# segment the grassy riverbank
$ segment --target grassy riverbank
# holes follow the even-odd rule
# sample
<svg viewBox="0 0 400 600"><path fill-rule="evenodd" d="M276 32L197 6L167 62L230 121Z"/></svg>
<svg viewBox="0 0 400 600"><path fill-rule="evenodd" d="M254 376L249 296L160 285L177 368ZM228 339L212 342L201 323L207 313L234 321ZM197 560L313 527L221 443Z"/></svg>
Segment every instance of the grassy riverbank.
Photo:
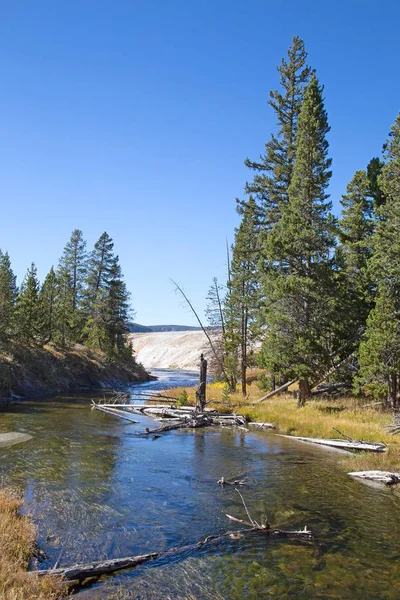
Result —
<svg viewBox="0 0 400 600"><path fill-rule="evenodd" d="M34 552L36 540L36 529L28 517L21 516L19 512L21 501L15 494L9 491L0 490L0 597L4 600L54 600L62 597L59 582L53 578L37 578L27 573L28 563Z"/></svg>
<svg viewBox="0 0 400 600"><path fill-rule="evenodd" d="M240 392L229 395L229 403L223 403L223 384L211 384L207 386L207 398L214 401L207 406L223 411L244 414L250 421L263 422L270 422L276 425L279 433L297 436L329 438L340 437L335 428L354 439L375 442L383 442L389 446L385 453L375 453L363 452L339 459L346 470L367 470L374 469L400 471L400 435L394 436L385 433L384 426L391 423L392 419L391 413L364 406L368 401L350 397L346 398L321 400L310 400L303 408L297 409L297 402L291 395L277 396L256 405L250 403L263 395L256 384L252 383L248 388L248 396L245 400ZM195 400L193 388L186 388L190 404L194 404ZM173 396L180 397L184 388L179 388L168 391Z"/></svg>

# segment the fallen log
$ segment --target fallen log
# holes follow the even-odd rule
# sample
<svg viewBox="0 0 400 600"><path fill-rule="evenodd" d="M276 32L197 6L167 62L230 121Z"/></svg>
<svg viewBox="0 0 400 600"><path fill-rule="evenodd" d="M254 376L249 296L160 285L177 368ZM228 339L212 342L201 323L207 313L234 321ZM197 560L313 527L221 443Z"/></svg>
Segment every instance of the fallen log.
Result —
<svg viewBox="0 0 400 600"><path fill-rule="evenodd" d="M249 427L253 427L261 429L276 429L276 427L274 424L265 422L248 422L247 425Z"/></svg>
<svg viewBox="0 0 400 600"><path fill-rule="evenodd" d="M106 413L111 415L120 417L121 418L129 421L136 424L138 423L138 421L133 419L132 417L128 416L128 413L118 409L109 407L106 408L102 405L97 404L92 401L92 408Z"/></svg>
<svg viewBox="0 0 400 600"><path fill-rule="evenodd" d="M382 443L378 443L358 441L357 440L351 441L344 439L329 439L315 438L281 435L281 437L319 445L324 445L346 450L356 450L380 452L386 451L386 445Z"/></svg>
<svg viewBox="0 0 400 600"><path fill-rule="evenodd" d="M264 396L252 402L251 404L254 405L262 402L269 398L273 397L273 396L281 391L283 391L298 381L298 379L296 378L284 384L278 388L270 392Z"/></svg>
<svg viewBox="0 0 400 600"><path fill-rule="evenodd" d="M352 472L348 473L349 476L366 480L370 480L388 485L394 485L400 483L400 473L397 473L385 471L362 471L358 472Z"/></svg>

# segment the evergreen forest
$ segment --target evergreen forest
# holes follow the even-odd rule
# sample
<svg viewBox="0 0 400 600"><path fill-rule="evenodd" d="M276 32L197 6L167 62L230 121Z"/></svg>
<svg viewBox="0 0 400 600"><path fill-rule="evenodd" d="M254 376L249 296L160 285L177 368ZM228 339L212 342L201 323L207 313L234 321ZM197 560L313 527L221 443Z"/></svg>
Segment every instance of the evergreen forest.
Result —
<svg viewBox="0 0 400 600"><path fill-rule="evenodd" d="M50 344L57 348L68 349L79 343L104 352L111 358L118 356L129 358L133 351L126 341L127 325L131 314L129 293L124 282L118 257L114 253L114 243L105 231L99 238L91 252L87 251L82 231L75 229L65 247L56 269L52 267L42 283L38 279L36 266L33 262L28 269L24 279L18 288L8 252L0 252L0 340L13 340L26 346L41 347Z"/></svg>
<svg viewBox="0 0 400 600"><path fill-rule="evenodd" d="M228 259L227 285L221 285L214 279L208 295L207 317L210 325L222 332L220 348L224 375L232 389L241 378L242 392L246 396L246 369L256 361L252 349L257 341L261 348L257 356L258 365L267 371L271 388L294 379L299 380L299 402L304 404L314 385L323 380L346 381L356 394L366 394L380 401L396 404L399 392L400 362L400 113L396 118L381 151L355 172L340 200L342 209L339 217L334 214L328 191L332 170L328 139L330 128L324 97L324 89L315 70L308 63L304 41L295 36L286 58L278 66L279 88L270 92L269 105L276 117L277 127L266 142L263 154L257 160L245 159L250 174L245 186L245 197L236 201L240 221Z"/></svg>

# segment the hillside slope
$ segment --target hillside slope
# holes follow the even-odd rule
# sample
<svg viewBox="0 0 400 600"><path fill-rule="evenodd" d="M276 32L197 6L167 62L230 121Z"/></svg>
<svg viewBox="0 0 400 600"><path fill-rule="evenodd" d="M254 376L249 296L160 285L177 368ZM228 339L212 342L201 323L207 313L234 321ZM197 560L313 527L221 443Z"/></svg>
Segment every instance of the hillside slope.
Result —
<svg viewBox="0 0 400 600"><path fill-rule="evenodd" d="M84 346L78 345L67 351L59 351L49 346L42 348L27 347L11 342L0 344L0 400L15 396L25 397L42 396L53 392L106 387L116 387L138 381L146 381L150 379L149 374L133 360L125 360L119 359L113 362L109 361L104 353L92 351Z"/></svg>
<svg viewBox="0 0 400 600"><path fill-rule="evenodd" d="M188 370L199 370L200 354L203 353L207 359L211 359L211 351L207 339L202 331L191 331L186 331L139 333L130 334L129 338L132 343L136 360L144 365L145 368L164 368Z"/></svg>

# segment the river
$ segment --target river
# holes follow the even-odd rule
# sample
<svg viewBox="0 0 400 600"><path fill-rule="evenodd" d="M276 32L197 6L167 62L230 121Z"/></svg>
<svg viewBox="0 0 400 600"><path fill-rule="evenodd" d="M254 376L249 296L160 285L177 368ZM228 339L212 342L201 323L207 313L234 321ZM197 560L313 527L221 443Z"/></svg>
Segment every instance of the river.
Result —
<svg viewBox="0 0 400 600"><path fill-rule="evenodd" d="M0 409L0 431L24 431L34 437L27 443L0 450L0 483L14 485L25 495L24 511L31 514L38 527L40 546L50 555L41 568L51 568L58 560L61 565L145 553L193 542L237 527L226 519L225 513L246 519L240 497L232 487L221 488L216 482L221 476L247 478L248 486L240 488L252 516L257 519L267 515L272 526L297 529L307 526L315 536L311 542L246 535L240 539L231 539L216 547L158 562L122 573L82 592L77 598L159 598L232 599L297 598L306 600L323 598L399 600L400 596L400 490L364 484L347 476L337 465L341 455L337 451L311 446L280 437L273 433L212 429L171 431L156 440L136 436L136 432L155 421L138 415L139 426L89 408L93 392L16 402ZM158 371L159 380L129 387L131 395L143 388L165 389L171 386L195 384L198 375L184 372Z"/></svg>

